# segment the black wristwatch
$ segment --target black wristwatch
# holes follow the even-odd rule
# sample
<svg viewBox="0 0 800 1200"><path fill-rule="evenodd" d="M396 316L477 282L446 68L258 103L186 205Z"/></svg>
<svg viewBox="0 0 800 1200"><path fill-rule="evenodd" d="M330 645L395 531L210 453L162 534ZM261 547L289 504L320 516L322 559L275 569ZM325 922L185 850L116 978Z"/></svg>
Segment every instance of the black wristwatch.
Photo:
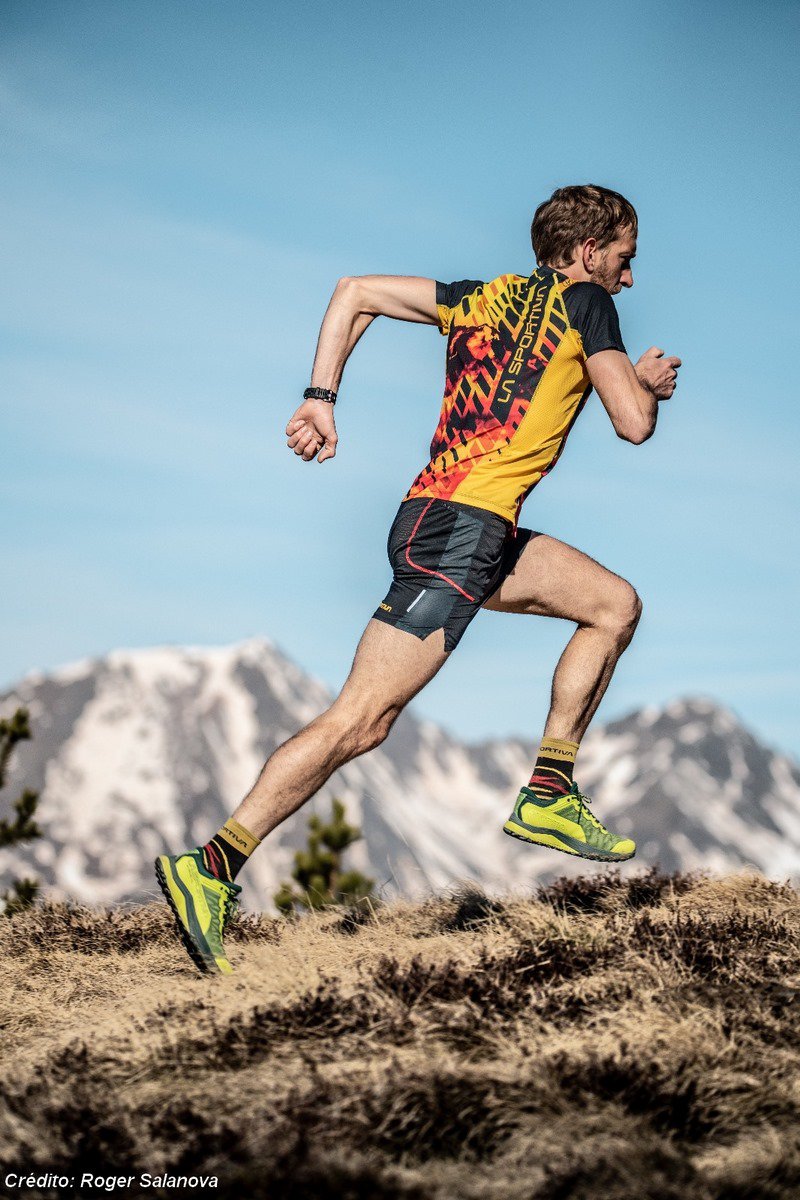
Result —
<svg viewBox="0 0 800 1200"><path fill-rule="evenodd" d="M329 389L318 387L307 387L303 394L303 398L307 399L311 398L321 400L331 404L335 404L337 397L337 392Z"/></svg>

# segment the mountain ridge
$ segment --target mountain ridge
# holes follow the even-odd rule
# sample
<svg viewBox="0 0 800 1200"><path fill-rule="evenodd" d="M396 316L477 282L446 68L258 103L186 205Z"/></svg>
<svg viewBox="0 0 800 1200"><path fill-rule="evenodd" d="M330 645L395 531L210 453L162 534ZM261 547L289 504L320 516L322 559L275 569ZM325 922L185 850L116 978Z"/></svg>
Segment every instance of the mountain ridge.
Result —
<svg viewBox="0 0 800 1200"><path fill-rule="evenodd" d="M142 899L155 894L150 868L156 853L202 842L216 829L253 783L267 754L330 704L330 692L267 638L257 637L229 646L160 646L85 658L50 672L32 671L0 697L0 714L24 703L30 708L34 740L18 748L4 795L12 799L23 785L42 791L40 814L45 837L14 853L0 851L0 874L37 873L51 896L98 904ZM644 708L589 730L580 750L578 777L600 817L619 833L636 837L640 850L625 872L657 863L664 870L731 871L748 864L773 877L800 877L800 767L788 756L765 748L732 711L705 697L691 697ZM310 811L325 811L333 795L341 796L365 837L348 852L353 866L374 877L380 894L419 896L469 880L492 892L529 887L588 866L565 855L517 845L500 831L520 784L529 776L536 743L518 736L467 742L414 712L413 705L400 716L385 744L339 770L311 803ZM293 852L305 843L307 805L272 834L246 871L245 902L267 908L280 879L288 876Z"/></svg>

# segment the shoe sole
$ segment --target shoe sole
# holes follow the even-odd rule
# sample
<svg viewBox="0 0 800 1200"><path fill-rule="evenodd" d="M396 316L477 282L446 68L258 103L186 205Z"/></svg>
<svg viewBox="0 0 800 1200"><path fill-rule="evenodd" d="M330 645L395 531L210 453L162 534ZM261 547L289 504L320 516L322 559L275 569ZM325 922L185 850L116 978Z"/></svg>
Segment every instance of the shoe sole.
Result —
<svg viewBox="0 0 800 1200"><path fill-rule="evenodd" d="M176 931L183 946L198 969L203 974L221 973L215 961L212 967L195 943L183 922L173 896L165 873L159 857L154 864L157 881L173 915Z"/></svg>
<svg viewBox="0 0 800 1200"><path fill-rule="evenodd" d="M508 821L502 826L505 833L528 844L537 844L560 851L573 856L594 861L611 862L623 862L635 856L635 850L628 854L617 854L609 852L588 853L568 846L555 835L544 831L528 832L524 827Z"/></svg>

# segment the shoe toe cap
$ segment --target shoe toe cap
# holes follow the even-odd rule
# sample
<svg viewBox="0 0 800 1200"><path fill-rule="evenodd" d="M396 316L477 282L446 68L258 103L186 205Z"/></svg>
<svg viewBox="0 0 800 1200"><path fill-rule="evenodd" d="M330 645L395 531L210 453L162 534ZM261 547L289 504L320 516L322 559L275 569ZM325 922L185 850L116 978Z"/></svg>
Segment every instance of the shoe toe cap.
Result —
<svg viewBox="0 0 800 1200"><path fill-rule="evenodd" d="M636 843L631 839L622 839L614 845L614 853L620 855L631 856L635 853L636 847Z"/></svg>

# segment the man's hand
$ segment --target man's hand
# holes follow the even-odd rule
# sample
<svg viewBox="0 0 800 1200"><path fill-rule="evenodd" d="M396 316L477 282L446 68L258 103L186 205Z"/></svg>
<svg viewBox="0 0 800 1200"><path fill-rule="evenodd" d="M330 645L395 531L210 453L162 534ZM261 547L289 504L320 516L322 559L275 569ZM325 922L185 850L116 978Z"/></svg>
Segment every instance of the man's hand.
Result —
<svg viewBox="0 0 800 1200"><path fill-rule="evenodd" d="M677 370L681 365L681 360L676 357L664 357L664 351L657 347L651 347L639 359L634 368L639 381L659 400L670 399L675 389L677 377Z"/></svg>
<svg viewBox="0 0 800 1200"><path fill-rule="evenodd" d="M430 278L393 276L344 277L339 280L323 320L312 371L312 384L337 390L348 358L361 336L377 316L384 315L408 321L431 324L437 324L436 281ZM286 427L287 445L306 462L316 458L320 463L335 456L338 438L336 433L332 405L326 401L307 400L297 410Z"/></svg>
<svg viewBox="0 0 800 1200"><path fill-rule="evenodd" d="M338 437L336 432L332 404L321 400L308 399L298 408L286 426L287 445L305 461L310 461L316 457L319 463L335 456Z"/></svg>

